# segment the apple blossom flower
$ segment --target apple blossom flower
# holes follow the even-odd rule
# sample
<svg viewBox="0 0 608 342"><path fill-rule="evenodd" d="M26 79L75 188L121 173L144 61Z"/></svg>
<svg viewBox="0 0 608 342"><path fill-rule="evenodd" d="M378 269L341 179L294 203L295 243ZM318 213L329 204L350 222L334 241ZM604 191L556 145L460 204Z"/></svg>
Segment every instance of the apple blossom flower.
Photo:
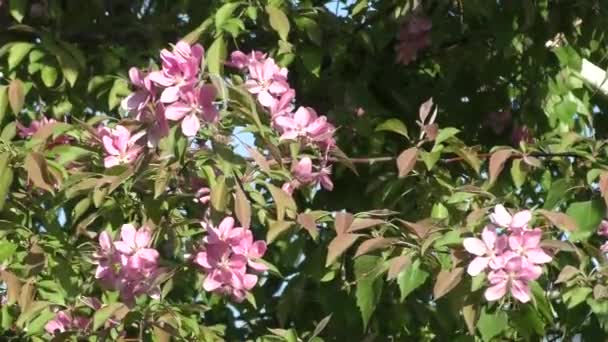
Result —
<svg viewBox="0 0 608 342"><path fill-rule="evenodd" d="M149 247L151 240L151 231L145 226L137 230L130 224L124 224L121 229L121 240L114 242L114 246L119 253L120 251L123 266L126 266L126 274L128 278L134 273L150 272L156 268L158 263L159 255L158 251Z"/></svg>
<svg viewBox="0 0 608 342"><path fill-rule="evenodd" d="M541 272L539 267L532 267L532 265L526 263L524 259L520 257L514 257L508 261L503 269L491 271L488 275L488 279L491 285L484 293L485 298L489 301L495 301L505 296L508 291L512 296L522 303L526 303L531 299L530 294L529 282L540 277Z"/></svg>
<svg viewBox="0 0 608 342"><path fill-rule="evenodd" d="M256 95L259 102L262 106L270 108L274 105L277 100L275 97L280 96L290 89L287 79L287 69L279 67L272 58L268 58L261 62L256 62L249 64L249 79L245 82L245 86L250 93Z"/></svg>
<svg viewBox="0 0 608 342"><path fill-rule="evenodd" d="M186 88L181 92L178 100L167 107L165 113L166 118L173 121L177 121L182 120L181 124L182 132L187 136L195 136L200 128L200 124L199 115L207 122L215 122L218 117L218 111L213 104L216 94L216 90L214 86L207 84L197 88Z"/></svg>
<svg viewBox="0 0 608 342"><path fill-rule="evenodd" d="M276 118L283 115L289 115L293 111L294 107L292 103L295 96L295 90L289 89L281 95L273 104L270 108L270 112L273 123Z"/></svg>
<svg viewBox="0 0 608 342"><path fill-rule="evenodd" d="M532 213L528 210L525 210L518 212L512 216L505 208L504 206L499 204L495 206L494 211L490 216L492 222L498 226L503 228L516 229L526 229L528 224L532 217Z"/></svg>
<svg viewBox="0 0 608 342"><path fill-rule="evenodd" d="M62 333L68 331L82 331L86 330L90 322L90 319L80 316L72 316L68 310L61 310L63 311L58 311L53 319L46 323L45 329L48 333L53 335L58 333Z"/></svg>
<svg viewBox="0 0 608 342"><path fill-rule="evenodd" d="M251 64L259 62L263 63L267 55L261 52L257 51L251 51L248 55L238 50L231 53L230 61L226 63L226 65L240 69L244 69L248 68Z"/></svg>
<svg viewBox="0 0 608 342"><path fill-rule="evenodd" d="M295 140L298 138L304 138L313 142L323 142L331 139L334 129L332 125L327 123L327 119L324 115L319 117L314 109L307 107L299 107L297 111L291 116L286 115L277 117L275 121L277 126L283 131L280 140Z"/></svg>
<svg viewBox="0 0 608 342"><path fill-rule="evenodd" d="M432 28L432 23L430 19L422 15L419 14L408 17L401 26L398 37L398 43L396 47L397 55L397 62L407 65L416 60L418 52L431 44L430 32Z"/></svg>
<svg viewBox="0 0 608 342"><path fill-rule="evenodd" d="M31 121L30 125L26 127L24 125L17 121L16 124L18 131L19 136L24 139L29 138L33 136L41 129L46 126L58 122L52 118L48 119L47 117L43 116L40 120L35 120ZM53 146L67 144L71 142L72 138L65 135L60 135L48 145Z"/></svg>
<svg viewBox="0 0 608 342"><path fill-rule="evenodd" d="M483 239L473 238L465 238L463 244L466 250L470 253L476 255L467 268L467 273L472 276L476 276L486 269L489 265L492 268L498 268L501 261L497 259L504 251L507 246L507 240L505 236L499 236L493 227L485 227L481 235Z"/></svg>
<svg viewBox="0 0 608 342"><path fill-rule="evenodd" d="M292 171L294 175L297 184L292 184L294 185L294 189L299 187L300 185L315 184L319 184L325 189L329 191L333 190L333 183L330 178L331 172L331 167L321 166L319 172L313 172L313 168L312 161L309 157L304 157L294 166Z"/></svg>
<svg viewBox="0 0 608 342"><path fill-rule="evenodd" d="M545 252L540 246L540 242L542 235L542 230L537 228L532 230L519 230L512 233L508 239L510 249L517 254L524 258L529 262L533 264L541 264L550 262L553 258Z"/></svg>
<svg viewBox="0 0 608 342"><path fill-rule="evenodd" d="M146 132L140 132L134 135L125 127L120 125L118 125L113 128L104 127L100 131L101 138L106 155L104 159L104 167L109 168L124 163L129 164L133 162L142 151L142 147L135 144Z"/></svg>
<svg viewBox="0 0 608 342"><path fill-rule="evenodd" d="M129 77L132 84L138 89L126 97L121 102L121 106L125 111L138 113L149 103L155 98L155 88L148 74L145 76L139 69L132 67L129 71Z"/></svg>
<svg viewBox="0 0 608 342"><path fill-rule="evenodd" d="M161 50L162 70L154 71L149 74L149 80L164 88L160 97L160 101L164 103L171 103L177 101L182 88L187 87L191 87L197 80L201 62L204 54L204 49L200 44L190 45L183 41L179 41L175 46L172 52L165 49Z"/></svg>

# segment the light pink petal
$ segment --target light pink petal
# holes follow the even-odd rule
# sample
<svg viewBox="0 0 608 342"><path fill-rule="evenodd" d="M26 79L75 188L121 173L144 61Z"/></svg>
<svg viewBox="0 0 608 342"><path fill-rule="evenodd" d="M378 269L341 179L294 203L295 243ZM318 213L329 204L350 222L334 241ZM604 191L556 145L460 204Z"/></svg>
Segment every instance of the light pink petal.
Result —
<svg viewBox="0 0 608 342"><path fill-rule="evenodd" d="M475 257L470 263L467 268L467 273L472 276L475 276L479 274L486 269L491 258L487 257Z"/></svg>
<svg viewBox="0 0 608 342"><path fill-rule="evenodd" d="M202 106L207 106L211 104L215 99L217 94L216 88L213 85L209 84L205 84L200 88L199 93L199 104Z"/></svg>
<svg viewBox="0 0 608 342"><path fill-rule="evenodd" d="M190 114L184 118L181 125L182 131L184 135L189 137L196 136L200 128L200 122L198 118L195 114Z"/></svg>
<svg viewBox="0 0 608 342"><path fill-rule="evenodd" d="M143 227L136 231L135 240L136 245L138 248L142 248L147 247L151 239L151 234L150 230L144 227Z"/></svg>
<svg viewBox="0 0 608 342"><path fill-rule="evenodd" d="M298 137L299 136L298 131L294 131L296 130L292 131L288 131L282 134L280 138L281 142L283 140L296 140Z"/></svg>
<svg viewBox="0 0 608 342"><path fill-rule="evenodd" d="M463 245L468 252L475 255L480 256L482 256L488 253L488 249L483 241L477 238L465 238L463 241Z"/></svg>
<svg viewBox="0 0 608 342"><path fill-rule="evenodd" d="M535 229L531 231L526 231L522 234L523 238L523 245L526 249L531 248L535 248L539 246L541 238L542 238L542 230L538 229Z"/></svg>
<svg viewBox="0 0 608 342"><path fill-rule="evenodd" d="M133 247L131 244L123 241L116 241L114 242L114 246L118 252L125 254L130 254L132 253L134 248Z"/></svg>
<svg viewBox="0 0 608 342"><path fill-rule="evenodd" d="M495 285L488 288L486 290L484 294L486 300L491 301L496 301L505 296L505 295L507 291L507 282L500 282Z"/></svg>
<svg viewBox="0 0 608 342"><path fill-rule="evenodd" d="M256 275L252 274L245 274L243 277L242 281L243 283L243 287L248 290L251 290L256 284L258 280L258 278Z"/></svg>
<svg viewBox="0 0 608 342"><path fill-rule="evenodd" d="M162 103L172 103L178 100L179 99L179 95L180 89L178 86L173 86L164 89L161 95L160 100Z"/></svg>
<svg viewBox="0 0 608 342"><path fill-rule="evenodd" d="M305 127L316 118L316 114L315 116L311 108L303 107L299 107L295 113L294 118L295 125L298 127Z"/></svg>
<svg viewBox="0 0 608 342"><path fill-rule="evenodd" d="M164 75L165 74L161 71L152 71L148 76L149 79L153 82L159 85L164 87L168 87L174 84L175 80Z"/></svg>
<svg viewBox="0 0 608 342"><path fill-rule="evenodd" d="M266 242L265 242L261 240L257 240L259 241L255 241L251 247L249 252L249 256L255 258L260 258L265 254L267 247Z"/></svg>
<svg viewBox="0 0 608 342"><path fill-rule="evenodd" d="M220 234L226 237L233 228L235 224L235 219L229 216L223 219L220 224L218 228L221 233Z"/></svg>
<svg viewBox="0 0 608 342"><path fill-rule="evenodd" d="M510 236L509 235L508 240L509 246L512 250L517 251L521 250L523 248L524 240L523 234L514 234Z"/></svg>
<svg viewBox="0 0 608 342"><path fill-rule="evenodd" d="M131 224L123 224L121 228L121 237L122 241L134 247L135 247L135 241L136 231L135 227Z"/></svg>
<svg viewBox="0 0 608 342"><path fill-rule="evenodd" d="M184 116L188 114L192 111L192 107L189 105L185 103L181 102L175 102L167 107L164 114L166 118L170 120L175 121L181 120Z"/></svg>
<svg viewBox="0 0 608 342"><path fill-rule="evenodd" d="M245 88L252 94L257 94L264 90L264 89L257 81L253 80L250 79L245 82Z"/></svg>
<svg viewBox="0 0 608 342"><path fill-rule="evenodd" d="M120 160L118 157L114 156L108 156L104 158L104 167L106 168L110 168L112 167L120 164Z"/></svg>
<svg viewBox="0 0 608 342"><path fill-rule="evenodd" d="M527 249L526 251L526 255L529 261L535 264L541 264L550 262L553 258L545 252L542 248L534 248L532 249Z"/></svg>
<svg viewBox="0 0 608 342"><path fill-rule="evenodd" d="M526 210L516 213L513 217L510 226L513 228L522 228L526 226L531 219L532 215L531 211L527 210Z"/></svg>
<svg viewBox="0 0 608 342"><path fill-rule="evenodd" d="M142 259L150 263L155 263L158 261L159 255L158 251L154 249L150 248L142 248L144 249L140 249L137 253L138 258Z"/></svg>
<svg viewBox="0 0 608 342"><path fill-rule="evenodd" d="M494 213L491 214L490 217L493 223L497 224L499 226L504 227L508 227L511 223L512 218L510 214L508 212L503 205L500 204L495 206Z"/></svg>
<svg viewBox="0 0 608 342"><path fill-rule="evenodd" d="M112 240L108 233L105 231L104 231L100 233L99 238L99 243L102 250L106 251L110 251L112 248Z"/></svg>
<svg viewBox="0 0 608 342"><path fill-rule="evenodd" d="M511 288L510 291L514 298L523 303L530 301L530 290L528 286L525 282L517 280L513 280L511 284Z"/></svg>
<svg viewBox="0 0 608 342"><path fill-rule="evenodd" d="M271 95L268 91L264 90L262 90L258 95L258 100L261 105L265 107L269 108L275 105L277 101L277 99Z"/></svg>
<svg viewBox="0 0 608 342"><path fill-rule="evenodd" d="M113 155L120 155L120 151L114 146L114 141L112 137L105 135L102 138L102 140L104 148L108 154Z"/></svg>
<svg viewBox="0 0 608 342"><path fill-rule="evenodd" d="M297 129L297 125L295 121L291 117L285 116L279 116L281 117L277 117L275 121L277 125L284 129Z"/></svg>
<svg viewBox="0 0 608 342"><path fill-rule="evenodd" d="M207 269L211 269L212 267L209 261L208 255L207 252L203 251L199 252L198 252L195 259L195 263L202 267Z"/></svg>
<svg viewBox="0 0 608 342"><path fill-rule="evenodd" d="M203 283L203 287L205 290L210 292L215 290L221 287L222 283L214 279L214 273L210 273L205 279Z"/></svg>

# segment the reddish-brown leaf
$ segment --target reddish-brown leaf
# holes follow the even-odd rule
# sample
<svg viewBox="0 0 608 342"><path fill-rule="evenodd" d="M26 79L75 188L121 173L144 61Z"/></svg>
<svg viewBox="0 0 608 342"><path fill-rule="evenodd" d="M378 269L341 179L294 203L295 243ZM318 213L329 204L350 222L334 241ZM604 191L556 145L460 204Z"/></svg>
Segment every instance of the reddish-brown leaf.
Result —
<svg viewBox="0 0 608 342"><path fill-rule="evenodd" d="M236 216L242 227L246 228L250 228L251 218L251 207L250 203L241 187L237 184L235 188L235 212Z"/></svg>
<svg viewBox="0 0 608 342"><path fill-rule="evenodd" d="M374 251L389 246L399 239L393 238L376 237L376 238L369 239L363 242L358 248L354 256L357 257Z"/></svg>
<svg viewBox="0 0 608 342"><path fill-rule="evenodd" d="M422 124L424 124L433 106L433 99L430 97L427 101L422 104L419 108L419 117Z"/></svg>
<svg viewBox="0 0 608 342"><path fill-rule="evenodd" d="M246 148L248 152L251 157L260 168L265 172L269 172L270 170L270 165L265 157L257 150L253 148L247 146Z"/></svg>
<svg viewBox="0 0 608 342"><path fill-rule="evenodd" d="M366 218L355 218L347 232L353 232L361 230L372 227L378 225L386 223L385 221L380 219Z"/></svg>
<svg viewBox="0 0 608 342"><path fill-rule="evenodd" d="M317 239L319 232L318 234L318 229L316 225L315 218L315 217L308 213L300 213L297 218L297 223L299 224L306 229L313 239Z"/></svg>
<svg viewBox="0 0 608 342"><path fill-rule="evenodd" d="M47 163L43 155L37 152L31 152L25 157L24 166L27 171L28 178L36 187L41 188L50 192L53 192L52 180L51 176L49 172Z"/></svg>
<svg viewBox="0 0 608 342"><path fill-rule="evenodd" d="M7 304L11 305L17 302L19 298L19 295L21 292L22 283L16 275L8 271L0 271L0 275L2 280L7 286Z"/></svg>
<svg viewBox="0 0 608 342"><path fill-rule="evenodd" d="M493 153L490 158L489 164L489 168L490 184L494 183L500 174L503 169L506 162L511 156L513 152L511 149L502 149Z"/></svg>
<svg viewBox="0 0 608 342"><path fill-rule="evenodd" d="M540 209L536 211L546 218L554 225L563 230L572 232L578 228L576 221L565 213L548 211L549 210Z"/></svg>
<svg viewBox="0 0 608 342"><path fill-rule="evenodd" d="M394 258L389 261L389 266L388 275L387 279L389 280L396 279L400 272L404 269L411 263L411 259L410 255L401 255L399 256Z"/></svg>
<svg viewBox="0 0 608 342"><path fill-rule="evenodd" d="M462 279L464 268L458 267L451 271L441 270L437 277L433 290L433 294L436 300L442 297L448 293L458 285Z"/></svg>
<svg viewBox="0 0 608 342"><path fill-rule="evenodd" d="M329 266L351 246L361 235L357 234L349 234L345 233L343 234L339 234L329 243L327 257L325 267Z"/></svg>
<svg viewBox="0 0 608 342"><path fill-rule="evenodd" d="M415 167L417 159L417 155L418 149L415 147L411 147L400 154L397 159L398 174L400 178L407 176L413 169Z"/></svg>
<svg viewBox="0 0 608 342"><path fill-rule="evenodd" d="M334 227L337 234L340 235L347 232L349 228L350 228L352 224L354 219L352 214L345 212L338 212L335 216L335 227Z"/></svg>
<svg viewBox="0 0 608 342"><path fill-rule="evenodd" d="M419 221L415 223L406 221L404 220L398 219L403 225L420 238L425 238L428 234L434 227L430 219L427 219Z"/></svg>
<svg viewBox="0 0 608 342"><path fill-rule="evenodd" d="M22 285L19 296L18 302L20 309L21 307L21 312L25 312L34 300L35 292L36 292L35 287L35 278L31 278L26 281L26 283Z"/></svg>
<svg viewBox="0 0 608 342"><path fill-rule="evenodd" d="M556 240L543 240L540 242L540 246L545 249L549 249L554 251L557 252L561 251L566 252L574 252L576 251L576 247L570 243L564 241Z"/></svg>
<svg viewBox="0 0 608 342"><path fill-rule="evenodd" d="M24 87L22 81L18 79L14 79L9 83L8 94L8 98L10 106L14 114L18 115L17 114L23 109L25 97Z"/></svg>

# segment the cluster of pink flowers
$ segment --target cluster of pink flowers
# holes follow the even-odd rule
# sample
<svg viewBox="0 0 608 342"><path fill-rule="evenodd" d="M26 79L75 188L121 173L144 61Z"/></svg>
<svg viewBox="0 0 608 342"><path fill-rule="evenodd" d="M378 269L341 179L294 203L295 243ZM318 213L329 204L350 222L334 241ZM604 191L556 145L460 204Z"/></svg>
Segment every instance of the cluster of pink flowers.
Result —
<svg viewBox="0 0 608 342"><path fill-rule="evenodd" d="M130 224L125 224L121 227L120 240L112 241L110 235L105 231L99 235L100 250L94 255L97 265L95 276L105 287L119 291L123 300L128 303L132 302L135 297L146 293L153 298L159 298L160 290L154 281L162 274L163 269L158 266L159 254L157 250L149 247L152 238L150 229L144 226L139 229Z"/></svg>
<svg viewBox="0 0 608 342"><path fill-rule="evenodd" d="M428 18L420 14L416 14L408 17L402 24L398 35L398 43L396 47L397 57L397 62L406 65L417 59L417 55L419 51L428 47L431 43L430 32L432 28L432 21Z"/></svg>
<svg viewBox="0 0 608 342"><path fill-rule="evenodd" d="M287 79L288 73L287 69L279 67L273 59L258 51L253 51L248 54L235 50L231 55L231 60L226 64L247 72L247 79L244 85L250 93L255 95L260 105L269 111L273 126L280 134L280 141L299 141L305 144L319 147L323 152L323 158L318 168L319 172L313 173L311 160L307 157L292 167L296 179L283 185L283 189L290 194L301 185L320 182L325 189L331 190L333 186L329 177L332 168L328 165L327 153L335 146L334 133L336 128L329 122L325 116L319 115L313 108L301 106L295 110L294 102L296 93L291 87Z"/></svg>
<svg viewBox="0 0 608 342"><path fill-rule="evenodd" d="M538 228L529 229L528 224L532 218L532 214L528 209L512 215L501 205L497 205L490 217L492 223L484 228L480 238L464 238L463 245L467 251L476 256L469 265L467 271L469 275L474 276L486 271L490 286L485 292L485 298L489 301L496 301L510 292L513 297L524 303L530 300L530 293L529 282L539 278L543 272L541 265L551 261L552 257L543 250L540 246L542 235L542 230Z"/></svg>
<svg viewBox="0 0 608 342"><path fill-rule="evenodd" d="M194 262L204 270L206 277L202 287L207 291L230 296L237 302L243 301L250 290L254 287L258 280L258 276L252 273L248 273L248 269L257 273L266 271L267 267L258 261L264 254L266 250L266 243L260 240L254 241L253 235L250 229L234 226L236 221L231 217L225 217L217 228L206 222L201 223L206 229L208 235L204 238L201 250L194 256Z"/></svg>
<svg viewBox="0 0 608 342"><path fill-rule="evenodd" d="M19 122L16 123L18 130L18 134L21 138L26 139L31 137L37 133L40 129L46 126L58 122L54 119L48 119L45 115L39 120L33 120L28 127L25 126ZM71 139L70 137L65 135L61 135L49 144L49 147L70 143Z"/></svg>
<svg viewBox="0 0 608 342"><path fill-rule="evenodd" d="M191 46L183 41L179 41L171 51L163 49L160 54L162 65L161 70L146 72L131 67L129 74L132 83L136 90L122 101L121 107L137 119L152 125L149 129L149 141L153 144L168 133L168 125L167 120L176 121L181 121L182 132L189 137L195 136L201 127L201 118L204 122L211 123L218 119L218 111L213 102L216 96L216 89L210 84L202 84L200 67L204 54L204 48L199 44Z"/></svg>
<svg viewBox="0 0 608 342"><path fill-rule="evenodd" d="M145 133L143 131L133 135L131 133L126 127L117 124L114 128L102 127L98 129L98 136L102 142L105 154L104 163L104 167L109 168L121 164L129 164L136 160L139 154L142 152L143 146L138 145L137 142Z"/></svg>
<svg viewBox="0 0 608 342"><path fill-rule="evenodd" d="M62 333L68 331L83 331L87 329L91 320L86 317L78 315L72 315L69 310L61 310L63 311L58 311L53 319L46 323L45 329L49 334L53 334Z"/></svg>

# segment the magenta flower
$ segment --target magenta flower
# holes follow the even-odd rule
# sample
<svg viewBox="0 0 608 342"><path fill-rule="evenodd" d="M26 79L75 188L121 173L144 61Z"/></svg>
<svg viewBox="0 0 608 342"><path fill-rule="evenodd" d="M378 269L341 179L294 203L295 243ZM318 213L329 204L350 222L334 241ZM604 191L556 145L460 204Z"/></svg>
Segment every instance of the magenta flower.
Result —
<svg viewBox="0 0 608 342"><path fill-rule="evenodd" d="M148 103L152 102L155 96L155 91L154 86L149 77L144 75L139 69L132 67L129 71L129 75L131 82L137 89L137 90L126 97L121 101L121 106L125 111L138 113L141 112Z"/></svg>
<svg viewBox="0 0 608 342"><path fill-rule="evenodd" d="M58 122L54 119L49 119L44 116L39 120L33 120L28 127L23 125L17 121L16 124L18 131L19 136L24 139L29 138L36 134L40 129L46 126ZM48 145L53 146L67 144L71 142L71 137L64 135L60 135Z"/></svg>
<svg viewBox="0 0 608 342"><path fill-rule="evenodd" d="M194 198L195 196L195 202L198 202L202 204L207 204L210 200L211 196L210 198L211 189L207 187L202 187L195 193Z"/></svg>
<svg viewBox="0 0 608 342"><path fill-rule="evenodd" d="M485 292L485 298L489 301L495 301L505 296L508 291L512 296L522 303L527 303L530 299L530 289L528 285L529 281L537 279L541 274L542 270L538 267L526 263L524 259L520 257L514 257L508 261L503 269L496 270L489 273L488 278L491 285Z"/></svg>
<svg viewBox="0 0 608 342"><path fill-rule="evenodd" d="M329 191L333 190L333 183L330 177L331 173L331 167L321 167L319 172L313 172L313 168L312 161L309 157L304 157L294 166L292 171L296 180L292 185L294 189L298 187L303 184L319 184L325 189Z"/></svg>
<svg viewBox="0 0 608 342"><path fill-rule="evenodd" d="M131 132L123 126L117 125L114 129L105 127L100 130L100 133L106 155L104 159L104 167L109 168L124 163L129 164L133 162L142 151L142 147L135 144L146 132L141 132L131 136Z"/></svg>
<svg viewBox="0 0 608 342"><path fill-rule="evenodd" d="M254 261L261 258L265 254L267 246L265 241L260 240L254 241L252 232L248 229L239 228L243 230L240 240L237 245L233 247L233 252L245 256L247 259L247 263L249 267L258 272L265 272L268 268L265 264Z"/></svg>
<svg viewBox="0 0 608 342"><path fill-rule="evenodd" d="M287 79L287 69L279 67L271 57L261 62L256 62L249 64L249 79L244 83L249 92L256 95L259 102L262 106L270 108L276 103L276 96L280 96L290 89Z"/></svg>
<svg viewBox="0 0 608 342"><path fill-rule="evenodd" d="M208 234L206 238L206 242L210 244L214 244L223 243L230 245L235 245L240 237L241 231L235 228L235 220L231 217L225 217L220 223L218 227L214 227L208 223L201 223L206 229Z"/></svg>
<svg viewBox="0 0 608 342"><path fill-rule="evenodd" d="M99 235L100 250L95 253L94 256L97 266L95 273L95 278L100 280L106 287L112 287L116 282L117 276L118 278L117 269L120 264L120 257L114 247L112 240L107 232L103 231Z"/></svg>
<svg viewBox="0 0 608 342"><path fill-rule="evenodd" d="M290 115L294 108L293 103L292 103L295 97L295 90L289 89L280 96L274 103L270 108L270 112L273 122L277 117L285 115Z"/></svg>
<svg viewBox="0 0 608 342"><path fill-rule="evenodd" d="M295 140L298 138L304 138L314 142L322 142L331 139L334 130L332 125L327 123L327 118L324 116L318 116L314 109L307 107L299 107L293 116L293 117L285 115L277 117L275 121L277 125L283 132L279 140Z"/></svg>
<svg viewBox="0 0 608 342"><path fill-rule="evenodd" d="M529 262L533 264L541 264L550 262L553 258L545 252L540 246L540 241L542 236L542 232L539 228L531 230L519 230L512 233L509 237L509 246L512 251L523 257Z"/></svg>
<svg viewBox="0 0 608 342"><path fill-rule="evenodd" d="M199 114L207 122L211 123L216 121L218 117L218 111L213 104L216 94L216 89L212 85L208 84L197 88L186 88L181 92L179 100L168 106L165 112L166 118L173 121L177 121L182 120L181 127L185 136L195 136L200 128Z"/></svg>
<svg viewBox="0 0 608 342"><path fill-rule="evenodd" d="M203 47L199 44L191 46L184 41L180 41L175 46L172 52L165 49L161 50L162 70L158 71L154 71L149 74L149 79L158 85L164 88L160 97L160 101L164 103L171 103L177 101L182 88L187 87L191 87L197 80L200 66L204 53Z"/></svg>
<svg viewBox="0 0 608 342"><path fill-rule="evenodd" d="M68 310L57 311L55 318L46 323L45 329L48 333L52 335L69 331L82 331L86 330L91 320L85 317L79 316L72 317Z"/></svg>
<svg viewBox="0 0 608 342"><path fill-rule="evenodd" d="M519 212L512 216L505 208L504 206L499 204L495 206L494 213L490 214L490 218L493 223L500 227L512 229L526 229L528 224L532 217L532 213L528 210L524 210Z"/></svg>
<svg viewBox="0 0 608 342"><path fill-rule="evenodd" d="M238 50L231 53L230 62L227 62L226 65L234 67L238 69L245 69L249 67L249 65L256 63L263 63L265 60L267 55L261 52L257 51L251 51L248 55Z"/></svg>
<svg viewBox="0 0 608 342"><path fill-rule="evenodd" d="M124 224L121 229L121 240L114 242L114 246L121 254L122 265L126 267L127 272L127 276L132 276L133 274L146 273L150 272L156 268L160 254L154 249L148 248L151 241L151 231L145 226L137 230L130 224Z"/></svg>
<svg viewBox="0 0 608 342"><path fill-rule="evenodd" d="M474 238L465 238L463 244L466 250L470 253L476 255L467 268L467 273L472 276L476 276L486 269L489 266L494 269L498 268L502 261L496 258L502 254L507 246L507 240L505 236L498 236L495 229L491 227L485 227L482 233L482 239Z"/></svg>
<svg viewBox="0 0 608 342"><path fill-rule="evenodd" d="M398 37L398 43L396 47L397 55L397 62L407 65L416 60L418 52L431 44L430 32L432 28L432 23L430 19L421 15L415 15L409 17L401 26Z"/></svg>

